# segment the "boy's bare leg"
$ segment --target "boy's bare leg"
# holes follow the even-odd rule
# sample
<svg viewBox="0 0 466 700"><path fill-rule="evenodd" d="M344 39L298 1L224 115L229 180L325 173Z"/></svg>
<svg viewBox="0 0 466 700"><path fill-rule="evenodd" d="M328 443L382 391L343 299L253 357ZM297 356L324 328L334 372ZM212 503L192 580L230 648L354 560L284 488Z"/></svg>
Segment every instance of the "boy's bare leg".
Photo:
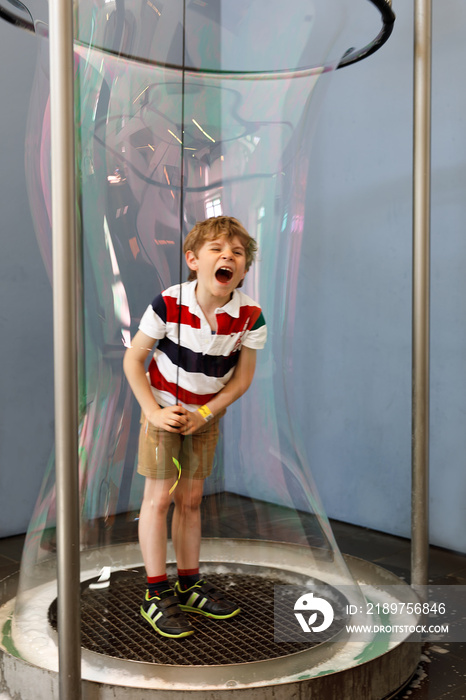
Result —
<svg viewBox="0 0 466 700"><path fill-rule="evenodd" d="M174 491L175 506L172 523L172 538L176 553L178 569L192 570L199 567L200 546L201 538L201 518L200 507L202 499L204 480L200 479L181 478Z"/></svg>
<svg viewBox="0 0 466 700"><path fill-rule="evenodd" d="M226 598L222 591L204 579L199 573L199 564L201 533L201 517L200 508L203 491L203 480L187 479L181 478L179 483L174 492L175 500L175 507L172 525L172 539L176 550L179 578L175 585L175 590L179 599L181 610L194 613L198 613L216 619L226 619L234 616L241 611L237 603Z"/></svg>
<svg viewBox="0 0 466 700"><path fill-rule="evenodd" d="M146 595L140 609L141 615L154 629L158 633L169 638L180 638L188 636L194 633L194 629L189 620L183 613L166 577L167 514L172 498L169 491L175 479L161 480L146 478L144 493L139 522L139 539L148 578Z"/></svg>
<svg viewBox="0 0 466 700"><path fill-rule="evenodd" d="M166 569L167 527L167 514L172 498L169 491L175 479L153 479L146 476L143 499L138 522L139 540L147 576L152 577L159 576L165 573Z"/></svg>

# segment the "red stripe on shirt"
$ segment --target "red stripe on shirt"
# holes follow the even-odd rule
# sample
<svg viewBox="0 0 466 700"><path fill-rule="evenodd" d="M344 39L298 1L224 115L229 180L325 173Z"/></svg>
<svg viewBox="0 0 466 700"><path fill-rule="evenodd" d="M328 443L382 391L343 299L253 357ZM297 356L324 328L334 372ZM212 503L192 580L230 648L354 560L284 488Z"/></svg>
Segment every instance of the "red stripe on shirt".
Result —
<svg viewBox="0 0 466 700"><path fill-rule="evenodd" d="M261 308L254 306L241 306L238 318L232 318L227 312L217 314L218 334L227 335L234 333L239 333L245 330L251 330L259 317L261 312Z"/></svg>
<svg viewBox="0 0 466 700"><path fill-rule="evenodd" d="M154 359L152 359L148 368L151 385L158 390L167 392L176 397L178 392L178 399L185 404L203 405L213 398L217 394L213 393L204 395L194 393L182 388L181 386L178 387L178 391L175 383L169 382L165 379L158 368Z"/></svg>
<svg viewBox="0 0 466 700"><path fill-rule="evenodd" d="M182 304L181 309L181 320L179 317L179 305L176 298L169 296L163 296L166 306L167 315L166 320L167 322L176 323L180 320L183 325L187 325L196 329L200 329L201 325L200 318L190 312L188 307Z"/></svg>

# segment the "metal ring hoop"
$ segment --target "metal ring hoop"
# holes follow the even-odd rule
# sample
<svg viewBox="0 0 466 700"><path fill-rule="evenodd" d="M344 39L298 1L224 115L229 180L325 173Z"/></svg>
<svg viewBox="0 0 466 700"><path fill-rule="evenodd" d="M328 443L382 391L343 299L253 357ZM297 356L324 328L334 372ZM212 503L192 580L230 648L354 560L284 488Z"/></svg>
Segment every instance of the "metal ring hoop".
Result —
<svg viewBox="0 0 466 700"><path fill-rule="evenodd" d="M380 11L382 18L382 29L372 42L360 49L356 49L352 48L347 51L337 67L339 69L350 65L366 58L377 51L382 45L386 43L392 32L395 19L395 15L391 7L391 0L368 0ZM0 3L0 18L20 28L35 34L35 26L33 17L26 5L19 0L6 0L13 6L23 11L29 15L30 20L20 16L4 5Z"/></svg>
<svg viewBox="0 0 466 700"><path fill-rule="evenodd" d="M348 50L338 65L337 69L343 68L366 58L377 51L388 39L391 35L396 17L391 7L391 0L369 0L380 11L382 18L382 29L372 42L362 48L357 50L352 48Z"/></svg>
<svg viewBox="0 0 466 700"><path fill-rule="evenodd" d="M12 11L13 10L2 5L0 5L0 18L20 28L35 34L35 27L34 20L30 11L20 0L7 0L10 4L23 11L29 15L30 20L22 17Z"/></svg>

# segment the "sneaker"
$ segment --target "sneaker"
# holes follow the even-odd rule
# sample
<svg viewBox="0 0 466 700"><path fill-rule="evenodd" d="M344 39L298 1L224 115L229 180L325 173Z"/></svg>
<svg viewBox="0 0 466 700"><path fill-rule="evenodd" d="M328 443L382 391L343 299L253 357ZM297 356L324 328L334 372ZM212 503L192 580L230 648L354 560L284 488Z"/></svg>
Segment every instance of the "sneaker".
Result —
<svg viewBox="0 0 466 700"><path fill-rule="evenodd" d="M193 634L194 629L189 621L184 614L180 611L179 601L173 590L169 590L162 592L160 596L155 596L149 599L149 592L146 591L145 597L140 609L142 617L149 622L155 631L164 637L179 638Z"/></svg>
<svg viewBox="0 0 466 700"><path fill-rule="evenodd" d="M240 612L240 608L234 603L226 598L223 592L205 580L201 580L186 590L181 590L178 580L175 585L175 590L179 600L181 610L195 613L199 613L211 618L218 619L224 619L232 617Z"/></svg>

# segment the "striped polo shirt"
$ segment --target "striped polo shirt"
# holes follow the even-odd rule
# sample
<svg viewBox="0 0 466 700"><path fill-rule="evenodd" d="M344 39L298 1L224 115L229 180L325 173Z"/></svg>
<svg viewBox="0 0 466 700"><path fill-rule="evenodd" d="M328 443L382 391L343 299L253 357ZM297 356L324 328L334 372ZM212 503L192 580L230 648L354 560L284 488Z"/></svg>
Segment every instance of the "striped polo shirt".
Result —
<svg viewBox="0 0 466 700"><path fill-rule="evenodd" d="M257 349L264 348L267 333L265 321L259 305L238 289L234 290L231 300L223 306L216 309L217 332L213 333L207 320L197 301L195 293L197 280L179 285L174 285L158 295L148 307L141 320L139 329L148 336L159 341L148 369L148 376L156 401L162 406L175 405L178 363L178 401L189 410L195 410L215 396L227 383L232 376L242 346ZM181 316L180 311L180 289L181 293ZM181 327L178 333L179 318Z"/></svg>

